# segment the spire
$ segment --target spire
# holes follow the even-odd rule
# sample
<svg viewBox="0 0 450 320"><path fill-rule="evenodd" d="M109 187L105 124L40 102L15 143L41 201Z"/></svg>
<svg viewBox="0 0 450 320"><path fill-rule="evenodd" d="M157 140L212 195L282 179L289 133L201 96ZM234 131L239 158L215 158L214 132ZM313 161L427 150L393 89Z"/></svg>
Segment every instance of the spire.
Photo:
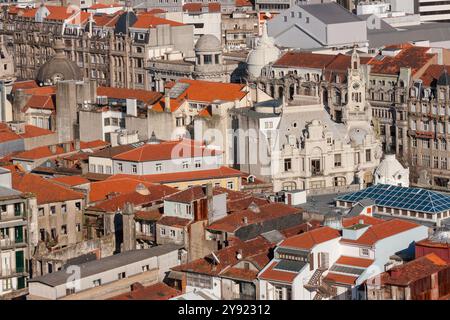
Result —
<svg viewBox="0 0 450 320"><path fill-rule="evenodd" d="M54 44L53 48L55 52L55 57L65 57L64 51L65 47L64 43L62 39L56 39L54 43Z"/></svg>

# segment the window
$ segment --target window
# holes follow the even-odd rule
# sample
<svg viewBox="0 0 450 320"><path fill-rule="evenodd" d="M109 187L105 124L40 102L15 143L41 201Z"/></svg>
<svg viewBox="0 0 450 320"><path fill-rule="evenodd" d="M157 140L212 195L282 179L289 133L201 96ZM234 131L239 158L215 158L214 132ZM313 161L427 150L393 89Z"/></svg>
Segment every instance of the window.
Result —
<svg viewBox="0 0 450 320"><path fill-rule="evenodd" d="M227 188L230 189L234 189L234 185L232 181L228 181L227 184Z"/></svg>
<svg viewBox="0 0 450 320"><path fill-rule="evenodd" d="M95 164L90 164L89 169L90 167L89 171L95 173L95 166L96 168Z"/></svg>
<svg viewBox="0 0 450 320"><path fill-rule="evenodd" d="M175 230L171 229L170 230L170 237L175 238L175 234L176 236Z"/></svg>
<svg viewBox="0 0 450 320"><path fill-rule="evenodd" d="M118 274L118 280L126 278L126 272L121 272L119 273Z"/></svg>
<svg viewBox="0 0 450 320"><path fill-rule="evenodd" d="M98 165L97 168L98 171L96 172L103 174L103 165Z"/></svg>
<svg viewBox="0 0 450 320"><path fill-rule="evenodd" d="M72 288L66 288L66 295L70 295L75 293L75 289L74 287Z"/></svg>
<svg viewBox="0 0 450 320"><path fill-rule="evenodd" d="M123 171L123 164L122 163L118 163L118 171L121 172Z"/></svg>
<svg viewBox="0 0 450 320"><path fill-rule="evenodd" d="M67 233L67 225L62 225L61 228L61 234L66 235Z"/></svg>
<svg viewBox="0 0 450 320"><path fill-rule="evenodd" d="M132 167L132 173L137 173L137 165L133 164Z"/></svg>
<svg viewBox="0 0 450 320"><path fill-rule="evenodd" d="M292 170L292 163L290 158L286 158L288 159L284 159L284 171L288 171Z"/></svg>
<svg viewBox="0 0 450 320"><path fill-rule="evenodd" d="M97 279L93 281L93 286L96 287L101 286L101 279Z"/></svg>
<svg viewBox="0 0 450 320"><path fill-rule="evenodd" d="M52 215L56 214L56 206L50 206L50 212Z"/></svg>
<svg viewBox="0 0 450 320"><path fill-rule="evenodd" d="M62 204L61 207L61 212L63 213L67 213L67 205L66 204Z"/></svg>
<svg viewBox="0 0 450 320"><path fill-rule="evenodd" d="M104 121L104 126L110 126L110 118L105 118Z"/></svg>
<svg viewBox="0 0 450 320"><path fill-rule="evenodd" d="M371 160L371 150L369 149L367 149L365 153L366 157L366 162L370 162Z"/></svg>
<svg viewBox="0 0 450 320"><path fill-rule="evenodd" d="M150 270L149 265L144 265L143 267L142 265L142 270L143 272L148 271Z"/></svg>
<svg viewBox="0 0 450 320"><path fill-rule="evenodd" d="M334 159L334 166L337 167L341 167L342 163L341 162L341 154L335 154Z"/></svg>
<svg viewBox="0 0 450 320"><path fill-rule="evenodd" d="M268 121L270 122L265 122L265 129L272 129L273 127L273 122Z"/></svg>
<svg viewBox="0 0 450 320"><path fill-rule="evenodd" d="M204 60L204 64L212 64L212 56L210 55L205 55L203 56Z"/></svg>
<svg viewBox="0 0 450 320"><path fill-rule="evenodd" d="M361 248L360 250L360 254L361 256L365 256L365 257L369 256L369 249L365 248Z"/></svg>
<svg viewBox="0 0 450 320"><path fill-rule="evenodd" d="M182 164L183 169L185 169L189 168L189 163L186 161L185 160Z"/></svg>
<svg viewBox="0 0 450 320"><path fill-rule="evenodd" d="M40 229L40 239L41 241L45 241L46 239L46 233L45 229Z"/></svg>
<svg viewBox="0 0 450 320"><path fill-rule="evenodd" d="M162 170L162 164L161 163L157 163L155 166L155 170L158 172L161 172Z"/></svg>
<svg viewBox="0 0 450 320"><path fill-rule="evenodd" d="M308 24L310 20L309 17L306 17L306 23Z"/></svg>
<svg viewBox="0 0 450 320"><path fill-rule="evenodd" d="M105 166L106 170L106 174L111 174L112 173L112 169L111 166Z"/></svg>
<svg viewBox="0 0 450 320"><path fill-rule="evenodd" d="M184 126L184 118L182 117L177 117L176 120L176 126L179 127Z"/></svg>
<svg viewBox="0 0 450 320"><path fill-rule="evenodd" d="M81 224L80 223L76 223L76 231L79 232L81 231Z"/></svg>
<svg viewBox="0 0 450 320"><path fill-rule="evenodd" d="M202 167L201 166L201 161L196 161L195 163L195 167L198 168Z"/></svg>
<svg viewBox="0 0 450 320"><path fill-rule="evenodd" d="M160 233L163 237L166 233L166 232L165 228L161 228L160 231Z"/></svg>
<svg viewBox="0 0 450 320"><path fill-rule="evenodd" d="M75 205L76 208L79 212L81 209L81 202L76 202Z"/></svg>
<svg viewBox="0 0 450 320"><path fill-rule="evenodd" d="M44 208L43 207L39 207L38 210L38 215L40 216L44 216Z"/></svg>
<svg viewBox="0 0 450 320"><path fill-rule="evenodd" d="M57 233L56 228L52 228L51 231L51 235L52 239L56 240L57 236Z"/></svg>
<svg viewBox="0 0 450 320"><path fill-rule="evenodd" d="M275 286L274 289L274 300L283 300L283 288L278 286Z"/></svg>
<svg viewBox="0 0 450 320"><path fill-rule="evenodd" d="M186 280L186 285L189 286L193 287L200 288L212 289L213 287L212 277L205 275L199 274L187 273Z"/></svg>

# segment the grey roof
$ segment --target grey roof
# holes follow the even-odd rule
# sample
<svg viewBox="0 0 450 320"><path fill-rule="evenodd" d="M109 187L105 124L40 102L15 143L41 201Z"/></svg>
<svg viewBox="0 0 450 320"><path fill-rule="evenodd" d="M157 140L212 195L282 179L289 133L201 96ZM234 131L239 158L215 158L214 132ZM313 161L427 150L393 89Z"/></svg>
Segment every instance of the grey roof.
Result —
<svg viewBox="0 0 450 320"><path fill-rule="evenodd" d="M326 24L331 24L353 22L357 22L362 21L358 17L347 10L341 6L333 2L334 3L316 4L312 4L300 5L300 7L321 21Z"/></svg>
<svg viewBox="0 0 450 320"><path fill-rule="evenodd" d="M345 209L336 208L335 203L335 198L338 194L323 194L325 195L307 196L307 202L297 206L310 213L316 213L326 215L336 214L338 212L344 213Z"/></svg>
<svg viewBox="0 0 450 320"><path fill-rule="evenodd" d="M9 197L18 197L23 193L18 191L17 190L1 186L0 187L0 198Z"/></svg>
<svg viewBox="0 0 450 320"><path fill-rule="evenodd" d="M429 41L431 43L450 40L450 23L424 23L420 25L402 27L397 29L391 27L387 27L382 23L380 29L368 29L367 35L370 47L374 48L406 42Z"/></svg>
<svg viewBox="0 0 450 320"><path fill-rule="evenodd" d="M81 278L83 278L117 268L153 257L157 257L182 248L182 246L171 244L165 244L163 245L157 246L147 249L129 251L97 260L79 264L81 274ZM72 274L71 272L67 273L65 268L57 272L52 273L29 280L28 282L39 282L54 287L66 283L68 279Z"/></svg>
<svg viewBox="0 0 450 320"><path fill-rule="evenodd" d="M254 109L249 107L244 107L246 108L240 108L232 109L229 111L238 114L240 114L247 117L256 119L269 118L279 117L280 115L281 114L269 113L264 113L255 111Z"/></svg>
<svg viewBox="0 0 450 320"><path fill-rule="evenodd" d="M279 231L277 230L272 230L261 234L262 238L263 237L270 242L276 244L285 239L284 235Z"/></svg>

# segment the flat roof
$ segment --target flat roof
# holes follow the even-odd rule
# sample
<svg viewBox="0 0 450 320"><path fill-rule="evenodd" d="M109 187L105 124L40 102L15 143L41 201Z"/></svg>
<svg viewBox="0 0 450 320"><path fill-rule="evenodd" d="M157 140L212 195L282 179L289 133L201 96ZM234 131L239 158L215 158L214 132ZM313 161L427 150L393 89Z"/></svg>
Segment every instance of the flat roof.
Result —
<svg viewBox="0 0 450 320"><path fill-rule="evenodd" d="M300 5L300 7L321 21L326 24L332 24L354 22L362 22L359 18L341 6L335 3L324 3L320 4L312 4Z"/></svg>
<svg viewBox="0 0 450 320"><path fill-rule="evenodd" d="M83 278L117 268L150 258L160 256L181 248L183 246L172 244L163 244L165 245L156 246L148 249L134 250L121 253L98 260L77 264L80 268L80 276ZM67 266L62 269L62 270L29 280L28 283L37 282L53 287L66 283L72 274L71 272L67 273L66 270Z"/></svg>

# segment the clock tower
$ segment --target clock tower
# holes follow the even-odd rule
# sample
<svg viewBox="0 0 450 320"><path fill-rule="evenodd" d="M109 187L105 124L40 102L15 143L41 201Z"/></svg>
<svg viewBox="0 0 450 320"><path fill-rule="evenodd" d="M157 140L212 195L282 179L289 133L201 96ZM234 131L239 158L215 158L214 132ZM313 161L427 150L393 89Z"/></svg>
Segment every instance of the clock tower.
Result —
<svg viewBox="0 0 450 320"><path fill-rule="evenodd" d="M371 111L370 105L366 100L366 80L361 68L359 55L354 46L351 58L351 64L347 74L347 92L348 96L347 103L343 108L343 115L342 119L344 123L356 121L371 121Z"/></svg>

